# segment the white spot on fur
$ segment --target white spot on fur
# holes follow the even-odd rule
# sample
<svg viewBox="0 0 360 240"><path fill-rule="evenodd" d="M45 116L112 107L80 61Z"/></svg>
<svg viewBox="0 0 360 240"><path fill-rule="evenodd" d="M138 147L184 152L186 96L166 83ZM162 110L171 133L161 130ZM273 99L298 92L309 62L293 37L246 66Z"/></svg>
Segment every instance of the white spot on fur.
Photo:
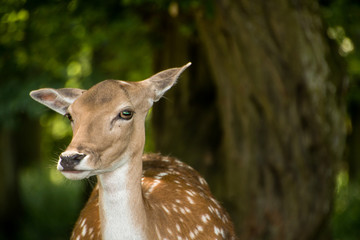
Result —
<svg viewBox="0 0 360 240"><path fill-rule="evenodd" d="M160 185L161 181L157 179L156 180L155 179L149 189L145 194L147 196L152 193L154 189L158 186L159 183Z"/></svg>
<svg viewBox="0 0 360 240"><path fill-rule="evenodd" d="M166 172L162 172L160 173L156 176L163 177L168 175L168 173Z"/></svg>
<svg viewBox="0 0 360 240"><path fill-rule="evenodd" d="M155 226L155 229L158 239L161 239L161 236L157 226Z"/></svg>
<svg viewBox="0 0 360 240"><path fill-rule="evenodd" d="M225 237L225 233L223 229L221 227L221 229L216 226L214 226L214 233L217 235L222 235L220 236Z"/></svg>
<svg viewBox="0 0 360 240"><path fill-rule="evenodd" d="M211 219L209 215L210 214L205 214L201 216L201 218L202 222L206 223Z"/></svg>
<svg viewBox="0 0 360 240"><path fill-rule="evenodd" d="M204 178L200 177L199 176L199 180L201 184L207 186L207 183Z"/></svg>
<svg viewBox="0 0 360 240"><path fill-rule="evenodd" d="M190 204L195 204L195 203L191 197L189 195L187 198Z"/></svg>
<svg viewBox="0 0 360 240"><path fill-rule="evenodd" d="M181 161L177 159L174 161L180 166L185 166L185 164Z"/></svg>
<svg viewBox="0 0 360 240"><path fill-rule="evenodd" d="M215 210L212 206L208 206L209 211L212 213L216 212L215 211Z"/></svg>
<svg viewBox="0 0 360 240"><path fill-rule="evenodd" d="M186 190L185 190L187 194L188 192L188 195L193 196L197 195L195 194L197 193L191 190Z"/></svg>
<svg viewBox="0 0 360 240"><path fill-rule="evenodd" d="M172 207L175 212L178 213L178 212L177 208L175 204L172 204Z"/></svg>
<svg viewBox="0 0 360 240"><path fill-rule="evenodd" d="M86 235L87 231L87 225L83 225L85 226L83 227L81 235L84 237Z"/></svg>
<svg viewBox="0 0 360 240"><path fill-rule="evenodd" d="M171 214L169 210L163 205L162 204L162 208L166 211L167 214Z"/></svg>
<svg viewBox="0 0 360 240"><path fill-rule="evenodd" d="M221 234L220 233L220 229L216 226L214 226L214 233L217 235Z"/></svg>
<svg viewBox="0 0 360 240"><path fill-rule="evenodd" d="M87 218L83 219L80 225L82 227L85 225L86 219Z"/></svg>
<svg viewBox="0 0 360 240"><path fill-rule="evenodd" d="M185 209L180 207L180 211L182 214L186 214Z"/></svg>
<svg viewBox="0 0 360 240"><path fill-rule="evenodd" d="M219 211L216 207L215 211L218 217L221 219L221 216Z"/></svg>

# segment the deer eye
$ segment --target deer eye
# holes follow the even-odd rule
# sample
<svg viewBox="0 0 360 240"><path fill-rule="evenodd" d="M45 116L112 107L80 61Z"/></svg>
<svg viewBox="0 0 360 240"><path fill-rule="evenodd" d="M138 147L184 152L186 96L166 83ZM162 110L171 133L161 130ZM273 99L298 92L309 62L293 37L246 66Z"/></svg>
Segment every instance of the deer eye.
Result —
<svg viewBox="0 0 360 240"><path fill-rule="evenodd" d="M73 119L70 113L66 113L64 116L69 119L70 122L73 122Z"/></svg>
<svg viewBox="0 0 360 240"><path fill-rule="evenodd" d="M121 111L119 114L119 118L125 120L130 120L133 116L133 114L134 112L130 110L123 110L125 111Z"/></svg>

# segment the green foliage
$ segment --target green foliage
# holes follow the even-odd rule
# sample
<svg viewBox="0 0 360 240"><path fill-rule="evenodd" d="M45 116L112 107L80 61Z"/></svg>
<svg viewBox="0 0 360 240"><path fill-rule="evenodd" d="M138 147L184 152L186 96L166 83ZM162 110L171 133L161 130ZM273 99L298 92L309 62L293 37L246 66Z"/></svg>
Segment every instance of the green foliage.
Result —
<svg viewBox="0 0 360 240"><path fill-rule="evenodd" d="M152 75L153 60L156 50L161 48L162 41L161 34L153 31L159 24L163 24L161 15L179 16L179 12L193 11L203 5L210 9L211 4L199 0L193 1L171 1L167 0L157 1L152 0L122 1L109 0L105 4L95 0L85 1L76 0L66 1L46 1L6 0L1 3L0 16L0 73L2 77L0 84L0 124L9 127L16 127L18 113L24 113L37 118L41 113L36 105L29 103L28 92L39 87L78 87L87 88L100 81L108 78L128 80L140 80ZM181 26L183 34L189 34L193 31L190 24Z"/></svg>
<svg viewBox="0 0 360 240"><path fill-rule="evenodd" d="M348 100L349 105L354 104L360 104L360 49L358 49L360 41L359 26L360 28L360 2L352 0L335 0L331 1L323 1L328 3L326 5L323 9L323 15L326 22L329 26L327 32L329 37L337 42L339 46L339 53L344 57L347 64L347 71L350 81Z"/></svg>
<svg viewBox="0 0 360 240"><path fill-rule="evenodd" d="M105 5L99 5L95 2L65 1L53 1L42 3L35 1L6 1L2 3L0 29L0 71L2 78L0 85L0 124L10 127L16 126L17 114L26 113L31 116L39 116L38 106L31 104L28 95L30 90L42 87L76 87L87 88L100 81L108 78L130 80L141 80L152 74L152 54L148 27L131 8L127 9L115 2Z"/></svg>
<svg viewBox="0 0 360 240"><path fill-rule="evenodd" d="M40 159L25 160L34 164L20 171L20 192L25 215L18 227L20 239L68 239L74 223L83 203L85 192L83 183L66 181L56 170L56 166L50 159L56 160L59 153L70 141L71 129L66 119L59 115L48 110L31 99L28 94L32 90L44 87L62 88L67 87L88 88L98 82L107 79L141 80L146 78L152 74L153 56L152 38L150 33L151 21L148 25L136 11L137 6L126 6L118 1L108 1L106 5L97 1L46 1L2 0L0 10L0 129L13 129L22 124L24 114L38 120L42 130L40 137Z"/></svg>
<svg viewBox="0 0 360 240"><path fill-rule="evenodd" d="M70 236L72 228L77 218L78 213L81 209L82 197L84 190L83 185L79 182L72 182L64 179L54 166L50 168L44 164L30 169L24 170L21 175L20 181L21 185L21 197L26 213L25 221L21 223L19 239L27 239L31 240L46 239L66 239Z"/></svg>
<svg viewBox="0 0 360 240"><path fill-rule="evenodd" d="M360 53L359 49L360 43L360 2L352 0L334 0L332 1L320 1L323 5L323 15L328 25L327 33L329 37L337 42L339 54L343 57L347 67L347 71L349 82L349 90L347 96L347 100L349 119L349 127L348 131L350 136L352 133L351 125L360 125L354 117L359 109L360 105ZM344 167L339 174L337 180L337 189L335 197L335 207L332 219L332 231L335 240L352 240L359 239L360 233L360 182L356 179L349 179L349 168L352 167L349 162L344 162ZM358 156L348 156L348 159L353 158L358 162ZM356 169L355 172L359 172L360 169Z"/></svg>
<svg viewBox="0 0 360 240"><path fill-rule="evenodd" d="M335 240L358 240L360 235L360 185L357 183L350 183L348 174L345 170L339 173L337 180L337 189L336 193L334 215L332 221L332 227Z"/></svg>

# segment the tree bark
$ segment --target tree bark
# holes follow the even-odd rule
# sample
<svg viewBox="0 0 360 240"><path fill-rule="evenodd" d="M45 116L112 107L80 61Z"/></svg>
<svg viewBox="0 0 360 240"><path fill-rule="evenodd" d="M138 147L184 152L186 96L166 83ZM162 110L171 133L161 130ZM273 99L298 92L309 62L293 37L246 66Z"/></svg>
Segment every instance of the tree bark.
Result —
<svg viewBox="0 0 360 240"><path fill-rule="evenodd" d="M351 120L351 130L347 139L347 143L346 160L347 166L349 173L349 178L351 182L355 183L360 181L360 164L359 160L360 156L360 150L358 146L360 141L360 108L359 104L355 103L351 103L349 108L349 112Z"/></svg>
<svg viewBox="0 0 360 240"><path fill-rule="evenodd" d="M190 79L180 79L180 86L167 96L172 100L161 103L158 109L154 108L154 117L157 149L173 155L190 159L190 163L206 164L202 172L208 176L216 176L210 182L213 191L226 205L235 222L240 239L323 239L328 237L328 223L333 203L334 179L337 164L343 152L345 137L343 90L343 80L327 41L316 1L217 0L212 7L213 11L197 11L196 18L199 40L194 44L204 51L205 55L199 54L194 62ZM193 103L204 101L198 91L213 78L215 85L214 91L210 89L212 102L199 106ZM168 58L185 59L190 50L189 45L172 52ZM177 49L172 40L167 38L165 50ZM207 61L209 73L202 75L193 74L205 68ZM193 99L178 104L183 99Z"/></svg>

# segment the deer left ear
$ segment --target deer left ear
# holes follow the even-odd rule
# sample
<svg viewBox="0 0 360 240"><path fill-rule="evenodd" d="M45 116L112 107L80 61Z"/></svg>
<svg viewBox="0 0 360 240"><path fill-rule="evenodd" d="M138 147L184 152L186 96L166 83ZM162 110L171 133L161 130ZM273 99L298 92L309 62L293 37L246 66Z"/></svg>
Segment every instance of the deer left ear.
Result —
<svg viewBox="0 0 360 240"><path fill-rule="evenodd" d="M143 81L150 89L151 95L151 100L154 102L158 101L163 95L166 91L170 89L176 82L176 81L183 71L191 65L191 61L185 65L181 67L168 69L158 73Z"/></svg>
<svg viewBox="0 0 360 240"><path fill-rule="evenodd" d="M53 89L51 88L42 88L44 89L35 90L30 92L30 96L35 100L42 104L59 113L63 115L66 113L67 109L85 90L72 88Z"/></svg>

